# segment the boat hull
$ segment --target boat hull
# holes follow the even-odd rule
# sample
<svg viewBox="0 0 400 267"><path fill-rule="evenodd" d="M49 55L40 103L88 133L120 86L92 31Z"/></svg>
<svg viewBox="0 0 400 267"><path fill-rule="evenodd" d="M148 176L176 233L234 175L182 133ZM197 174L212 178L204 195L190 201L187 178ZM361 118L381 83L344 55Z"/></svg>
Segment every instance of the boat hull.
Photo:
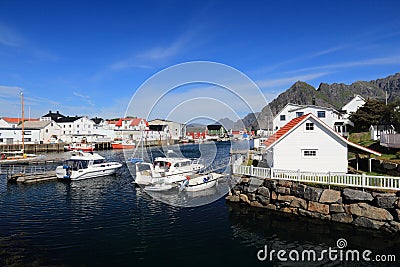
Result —
<svg viewBox="0 0 400 267"><path fill-rule="evenodd" d="M56 172L56 174L57 178L61 179L74 181L93 178L115 174L117 169L123 166L119 163L110 163L108 164L104 164L103 168L102 166L101 166L88 169L83 169L71 171L70 175L68 177L66 169L62 166L57 167Z"/></svg>
<svg viewBox="0 0 400 267"><path fill-rule="evenodd" d="M112 143L111 145L113 149L131 149L135 148L135 145L133 144L124 144Z"/></svg>

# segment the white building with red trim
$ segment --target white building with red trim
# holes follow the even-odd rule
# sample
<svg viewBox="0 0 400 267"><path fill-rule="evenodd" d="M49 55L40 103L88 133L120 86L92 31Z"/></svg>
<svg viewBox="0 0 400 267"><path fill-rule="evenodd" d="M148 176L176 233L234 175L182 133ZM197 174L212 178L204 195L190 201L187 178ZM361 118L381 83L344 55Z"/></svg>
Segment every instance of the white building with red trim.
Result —
<svg viewBox="0 0 400 267"><path fill-rule="evenodd" d="M277 169L292 170L297 170L315 172L334 172L347 173L348 167L348 151L351 150L357 153L380 155L378 152L353 143L349 141L333 130L333 129L312 113L297 117L293 119L268 138L264 143L266 150L265 158L269 167Z"/></svg>

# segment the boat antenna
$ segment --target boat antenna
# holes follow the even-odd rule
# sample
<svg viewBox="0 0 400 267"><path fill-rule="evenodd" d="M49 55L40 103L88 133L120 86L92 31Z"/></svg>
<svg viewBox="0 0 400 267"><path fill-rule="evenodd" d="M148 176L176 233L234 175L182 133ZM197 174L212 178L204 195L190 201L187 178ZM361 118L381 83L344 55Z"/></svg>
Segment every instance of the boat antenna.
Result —
<svg viewBox="0 0 400 267"><path fill-rule="evenodd" d="M24 137L24 104L23 93L21 90L20 94L21 100L21 117L22 123L21 127L22 133L21 132L22 136L22 153L24 153L24 144L25 146Z"/></svg>

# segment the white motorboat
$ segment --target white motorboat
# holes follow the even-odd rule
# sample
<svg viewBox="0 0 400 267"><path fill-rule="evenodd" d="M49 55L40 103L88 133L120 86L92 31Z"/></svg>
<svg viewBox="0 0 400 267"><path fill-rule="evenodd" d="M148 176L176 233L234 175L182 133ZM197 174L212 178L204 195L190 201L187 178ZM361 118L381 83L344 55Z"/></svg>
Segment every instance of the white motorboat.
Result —
<svg viewBox="0 0 400 267"><path fill-rule="evenodd" d="M63 166L57 166L56 171L57 178L64 179L75 180L79 180L114 174L118 168L122 167L122 164L117 162L106 162L103 157L96 153L90 153L79 151L75 151L69 160L67 160Z"/></svg>
<svg viewBox="0 0 400 267"><path fill-rule="evenodd" d="M185 181L182 182L179 191L185 190L189 192L192 192L204 190L212 187L216 185L218 181L219 177L220 179L224 175L213 172L206 174L196 174L189 176L187 176Z"/></svg>
<svg viewBox="0 0 400 267"><path fill-rule="evenodd" d="M153 164L149 163L141 162L135 164L136 168L136 174L135 183L142 185L146 185L158 183L161 181L168 184L178 183L185 180L187 175L198 173L202 169L204 168L204 164L199 163L199 159L180 158L170 157L157 157Z"/></svg>

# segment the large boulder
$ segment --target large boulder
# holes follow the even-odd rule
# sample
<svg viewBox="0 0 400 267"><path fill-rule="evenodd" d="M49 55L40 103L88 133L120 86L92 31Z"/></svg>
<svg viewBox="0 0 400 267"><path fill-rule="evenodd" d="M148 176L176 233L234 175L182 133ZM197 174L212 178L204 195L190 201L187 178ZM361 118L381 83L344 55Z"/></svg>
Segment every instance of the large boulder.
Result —
<svg viewBox="0 0 400 267"><path fill-rule="evenodd" d="M331 204L330 207L330 213L341 213L345 212L343 204Z"/></svg>
<svg viewBox="0 0 400 267"><path fill-rule="evenodd" d="M395 194L378 194L375 196L375 200L378 207L383 208L393 208L394 206L395 201L396 203L397 198Z"/></svg>
<svg viewBox="0 0 400 267"><path fill-rule="evenodd" d="M270 202L270 198L265 197L261 195L256 195L256 200L258 200L261 204L266 205L268 205Z"/></svg>
<svg viewBox="0 0 400 267"><path fill-rule="evenodd" d="M322 193L320 198L319 201L319 202L324 203L341 203L342 201L341 192L339 191L327 189L325 189Z"/></svg>
<svg viewBox="0 0 400 267"><path fill-rule="evenodd" d="M370 193L348 188L345 188L343 191L343 196L345 200L350 201L371 201L373 200L373 196Z"/></svg>
<svg viewBox="0 0 400 267"><path fill-rule="evenodd" d="M276 190L276 181L274 180L268 179L264 179L264 181L263 185L268 188L272 190Z"/></svg>
<svg viewBox="0 0 400 267"><path fill-rule="evenodd" d="M277 193L289 195L290 193L290 188L288 187L278 186L277 185L276 190Z"/></svg>
<svg viewBox="0 0 400 267"><path fill-rule="evenodd" d="M270 192L268 188L266 187L262 187L264 186L260 187L257 190L257 194L258 194L267 198L270 198Z"/></svg>
<svg viewBox="0 0 400 267"><path fill-rule="evenodd" d="M291 190L292 194L297 197L301 198L305 198L304 197L305 190L307 186L303 184L296 183L292 183Z"/></svg>
<svg viewBox="0 0 400 267"><path fill-rule="evenodd" d="M317 212L319 213L328 215L329 213L329 205L323 204L317 202L309 201L308 206L308 210L313 212Z"/></svg>
<svg viewBox="0 0 400 267"><path fill-rule="evenodd" d="M380 229L385 223L386 222L378 221L371 219L363 217L357 217L353 222L354 225L357 226L368 228L376 229Z"/></svg>
<svg viewBox="0 0 400 267"><path fill-rule="evenodd" d="M301 198L294 197L291 203L290 204L291 207L306 209L307 209L307 201Z"/></svg>
<svg viewBox="0 0 400 267"><path fill-rule="evenodd" d="M318 202L323 191L323 189L319 188L311 187L307 186L304 193L304 198L311 201Z"/></svg>
<svg viewBox="0 0 400 267"><path fill-rule="evenodd" d="M278 195L278 196L277 200L281 202L288 202L290 204L295 197L290 195Z"/></svg>
<svg viewBox="0 0 400 267"><path fill-rule="evenodd" d="M352 215L344 213L336 213L331 215L331 220L334 221L344 223L351 223L353 222L353 218Z"/></svg>
<svg viewBox="0 0 400 267"><path fill-rule="evenodd" d="M250 204L250 202L247 195L245 194L240 194L240 196L239 196L241 201L245 203Z"/></svg>
<svg viewBox="0 0 400 267"><path fill-rule="evenodd" d="M239 202L240 200L239 196L235 195L228 195L226 198L227 201L234 202Z"/></svg>
<svg viewBox="0 0 400 267"><path fill-rule="evenodd" d="M375 207L365 203L360 203L356 204L352 204L348 205L345 206L347 213L368 218L375 220L384 221L389 221L393 220L393 216L385 209Z"/></svg>

